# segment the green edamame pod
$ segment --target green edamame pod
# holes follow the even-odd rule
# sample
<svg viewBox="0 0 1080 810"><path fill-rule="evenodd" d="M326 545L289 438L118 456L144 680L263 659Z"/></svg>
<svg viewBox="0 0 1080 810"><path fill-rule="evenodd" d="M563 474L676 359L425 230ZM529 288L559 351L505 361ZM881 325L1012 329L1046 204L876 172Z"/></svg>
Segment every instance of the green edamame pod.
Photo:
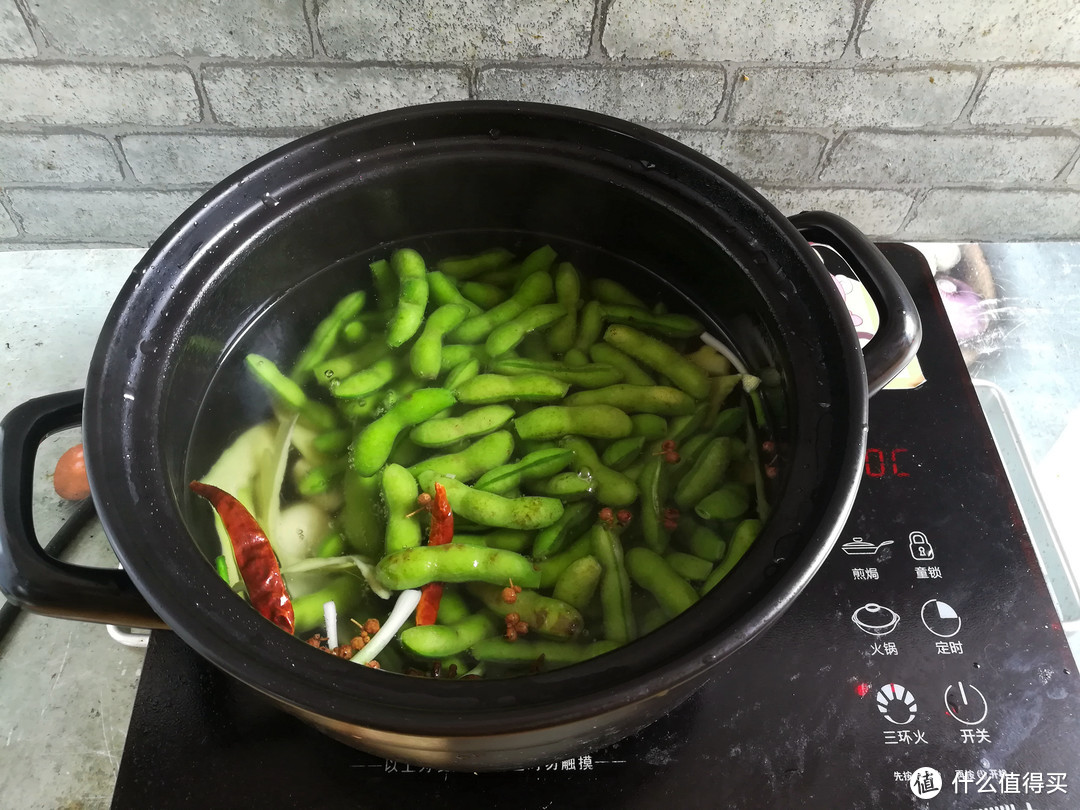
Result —
<svg viewBox="0 0 1080 810"><path fill-rule="evenodd" d="M695 513L704 520L729 520L737 518L744 514L750 503L750 495L746 485L736 482L729 482L699 501L695 507Z"/></svg>
<svg viewBox="0 0 1080 810"><path fill-rule="evenodd" d="M745 428L747 416L744 408L740 406L726 409L717 413L709 433L721 436L734 436Z"/></svg>
<svg viewBox="0 0 1080 810"><path fill-rule="evenodd" d="M549 478L530 482L527 490L533 493L560 499L562 502L581 500L592 495L596 489L596 484L591 475L572 472L563 472Z"/></svg>
<svg viewBox="0 0 1080 810"><path fill-rule="evenodd" d="M448 344L444 344L442 348L441 361L441 371L448 371L454 367L470 360L475 360L482 365L489 361L482 345Z"/></svg>
<svg viewBox="0 0 1080 810"><path fill-rule="evenodd" d="M248 354L245 359L246 364L253 375L273 397L287 409L299 413L300 417L305 423L318 430L328 430L337 426L337 419L332 409L320 402L310 399L297 383L282 373L271 360L256 354Z"/></svg>
<svg viewBox="0 0 1080 810"><path fill-rule="evenodd" d="M514 257L510 251L500 248L496 248L476 255L461 257L453 257L441 260L436 263L436 269L440 272L455 279L471 278L482 273L500 270L510 264Z"/></svg>
<svg viewBox="0 0 1080 810"><path fill-rule="evenodd" d="M398 281L390 264L386 259L380 259L370 264L369 268L372 275L377 304L381 310L391 310L394 306L398 296Z"/></svg>
<svg viewBox="0 0 1080 810"><path fill-rule="evenodd" d="M692 413L697 405L687 393L675 388L666 386L642 386L626 384L617 384L601 388L579 391L566 398L565 403L569 405L590 405L601 404L613 406L629 413L650 413L667 416L674 416Z"/></svg>
<svg viewBox="0 0 1080 810"><path fill-rule="evenodd" d="M471 656L481 662L497 664L534 663L541 662L544 670L566 666L582 662L617 649L621 645L609 640L604 640L587 643L571 643L556 641L535 641L519 639L513 643L504 638L491 637L479 641L470 648Z"/></svg>
<svg viewBox="0 0 1080 810"><path fill-rule="evenodd" d="M731 374L732 368L730 360L710 345L704 344L693 352L685 356L711 376L719 376Z"/></svg>
<svg viewBox="0 0 1080 810"><path fill-rule="evenodd" d="M456 400L453 393L445 389L431 388L414 391L396 403L383 415L366 426L355 441L353 449L353 467L362 475L372 475L382 467L389 457L398 436L405 428L415 425L452 406Z"/></svg>
<svg viewBox="0 0 1080 810"><path fill-rule="evenodd" d="M347 467L347 461L341 457L310 468L300 479L297 483L297 491L304 497L311 497L327 493L338 483Z"/></svg>
<svg viewBox="0 0 1080 810"><path fill-rule="evenodd" d="M326 359L333 350L339 335L343 329L363 308L366 302L366 292L357 291L347 295L335 304L329 315L320 322L313 331L312 336L307 345L301 352L293 368L291 378L297 381Z"/></svg>
<svg viewBox="0 0 1080 810"><path fill-rule="evenodd" d="M664 560L676 574L688 581L692 582L705 580L713 570L714 564L710 560L681 552L673 551L664 555Z"/></svg>
<svg viewBox="0 0 1080 810"><path fill-rule="evenodd" d="M548 448L529 453L516 462L502 465L483 474L475 484L476 489L503 494L519 486L522 480L550 477L566 468L572 461L573 451L559 448Z"/></svg>
<svg viewBox="0 0 1080 810"><path fill-rule="evenodd" d="M552 296L553 284L550 274L545 272L537 272L525 279L520 287L511 297L484 313L468 318L451 333L451 337L457 342L466 343L476 343L485 339L495 328L512 320L529 308L545 302Z"/></svg>
<svg viewBox="0 0 1080 810"><path fill-rule="evenodd" d="M528 496L516 498L506 498L496 494L476 489L452 478L434 475L429 472L422 475L420 482L425 491L430 491L435 481L439 481L446 489L448 499L454 512L463 518L484 526L524 530L540 529L555 523L564 512L563 504L555 499L536 496Z"/></svg>
<svg viewBox="0 0 1080 810"><path fill-rule="evenodd" d="M542 374L582 388L598 388L618 383L622 376L620 372L612 366L600 363L571 366L564 362L535 360L524 358L511 357L494 360L490 366L493 372L507 375Z"/></svg>
<svg viewBox="0 0 1080 810"><path fill-rule="evenodd" d="M662 454L657 454L647 461L638 478L638 483L641 495L641 512L639 522L644 540L649 548L658 553L662 553L667 550L670 540L670 531L665 524L664 512L669 488L670 465Z"/></svg>
<svg viewBox="0 0 1080 810"><path fill-rule="evenodd" d="M352 470L346 470L343 483L344 503L337 517L338 526L351 550L370 559L375 559L383 553L385 540L383 525L379 517L382 511L379 500L381 483L379 476L362 476Z"/></svg>
<svg viewBox="0 0 1080 810"><path fill-rule="evenodd" d="M493 329L487 337L485 343L485 349L490 357L497 357L513 350L527 335L550 325L565 314L564 305L557 304L542 304L529 308L516 317Z"/></svg>
<svg viewBox="0 0 1080 810"><path fill-rule="evenodd" d="M480 374L457 389L457 396L460 402L467 404L487 404L508 401L548 401L562 399L569 388L569 384L544 375L532 374L513 376L490 374Z"/></svg>
<svg viewBox="0 0 1080 810"><path fill-rule="evenodd" d="M494 585L482 582L474 582L467 585L467 590L479 599L489 610L503 617L511 613L517 613L529 626L529 632L552 638L571 639L580 634L585 622L577 609L564 601L543 595L531 590L521 590L513 603L507 603L501 596L506 583Z"/></svg>
<svg viewBox="0 0 1080 810"><path fill-rule="evenodd" d="M408 471L418 478L424 473L430 471L444 475L450 475L460 481L469 482L475 480L485 473L504 464L512 455L514 448L514 438L508 431L497 431L477 440L460 452L431 457L411 466Z"/></svg>
<svg viewBox="0 0 1080 810"><path fill-rule="evenodd" d="M576 435L563 439L561 443L563 447L574 451L574 459L570 465L578 473L591 476L595 484L595 498L601 504L615 508L631 505L638 497L639 491L636 482L621 473L611 469L603 464L592 445L586 440Z"/></svg>
<svg viewBox="0 0 1080 810"><path fill-rule="evenodd" d="M488 614L474 614L452 624L438 624L409 627L402 631L399 638L403 647L411 653L424 658L439 659L464 652L483 639L495 635L499 630L499 623Z"/></svg>
<svg viewBox="0 0 1080 810"><path fill-rule="evenodd" d="M709 379L705 372L684 357L669 345L629 326L613 323L604 333L604 341L668 378L679 388L695 399L703 400L708 397L710 389Z"/></svg>
<svg viewBox="0 0 1080 810"><path fill-rule="evenodd" d="M541 271L546 272L550 271L557 257L556 251L548 245L544 245L528 254L521 262L519 270L519 281L523 281L533 274Z"/></svg>
<svg viewBox="0 0 1080 810"><path fill-rule="evenodd" d="M573 434L587 437L616 439L628 436L634 428L629 416L621 410L607 405L553 406L538 407L514 419L515 430L523 440L552 439Z"/></svg>
<svg viewBox="0 0 1080 810"><path fill-rule="evenodd" d="M315 435L312 440L311 445L317 452L326 455L336 455L344 452L351 442L352 436L350 431L344 428L334 428Z"/></svg>
<svg viewBox="0 0 1080 810"><path fill-rule="evenodd" d="M623 285L609 278L593 278L588 285L592 296L605 305L614 304L645 309L646 305Z"/></svg>
<svg viewBox="0 0 1080 810"><path fill-rule="evenodd" d="M717 489L724 478L731 460L731 438L724 436L710 440L697 456L692 465L677 484L674 497L675 502L680 509L688 509L698 503L707 495Z"/></svg>
<svg viewBox="0 0 1080 810"><path fill-rule="evenodd" d="M479 374L480 366L479 361L475 359L471 359L452 368L447 375L442 387L453 390Z"/></svg>
<svg viewBox="0 0 1080 810"><path fill-rule="evenodd" d="M700 322L689 316L678 314L659 314L650 312L644 308L614 304L604 304L602 309L605 320L612 323L626 324L670 337L685 338L701 334L703 328Z"/></svg>
<svg viewBox="0 0 1080 810"><path fill-rule="evenodd" d="M672 418L666 437L677 442L698 434L705 422L708 415L708 403L700 403L692 413Z"/></svg>
<svg viewBox="0 0 1080 810"><path fill-rule="evenodd" d="M321 541L316 551L316 557L324 559L342 556L346 552L344 538L338 533L332 533Z"/></svg>
<svg viewBox="0 0 1080 810"><path fill-rule="evenodd" d="M572 348L582 353L588 352L590 347L599 340L604 328L602 305L595 299L585 304L580 314L577 335Z"/></svg>
<svg viewBox="0 0 1080 810"><path fill-rule="evenodd" d="M385 357L376 361L366 369L359 371L346 378L331 381L330 390L333 396L340 399L358 399L366 397L380 390L390 383L399 373L401 365L399 358Z"/></svg>
<svg viewBox="0 0 1080 810"><path fill-rule="evenodd" d="M582 612L591 602L601 578L603 570L598 560L594 557L589 555L571 563L558 579L553 592L553 597L572 606Z"/></svg>
<svg viewBox="0 0 1080 810"><path fill-rule="evenodd" d="M700 593L703 595L708 592L726 576L742 558L760 534L763 525L761 521L756 519L748 519L740 522L733 534L724 557L722 561L703 584Z"/></svg>
<svg viewBox="0 0 1080 810"><path fill-rule="evenodd" d="M685 517L680 520L680 532L686 524L689 530L683 541L688 549L694 556L705 559L713 563L719 562L723 557L726 551L727 545L726 541L722 539L710 528Z"/></svg>
<svg viewBox="0 0 1080 810"><path fill-rule="evenodd" d="M631 385L652 386L656 384L655 380L646 372L628 355L603 342L592 343L588 350L589 357L596 363L601 363L609 365L617 369L622 377L620 381Z"/></svg>
<svg viewBox="0 0 1080 810"><path fill-rule="evenodd" d="M386 341L388 346L395 348L402 345L416 334L423 321L429 293L426 267L420 254L410 249L400 249L391 254L390 263L399 281L399 294L397 304L387 326Z"/></svg>
<svg viewBox="0 0 1080 810"><path fill-rule="evenodd" d="M613 441L602 453L601 460L604 464L614 470L622 471L640 457L645 445L646 440L644 436L632 436Z"/></svg>
<svg viewBox="0 0 1080 810"><path fill-rule="evenodd" d="M410 366L415 376L428 380L433 379L440 373L442 352L442 342L445 335L463 321L470 312L465 306L457 304L446 304L435 310L427 319L425 326L410 350Z"/></svg>
<svg viewBox="0 0 1080 810"><path fill-rule="evenodd" d="M631 419L634 426L633 435L644 437L647 440L653 440L665 437L667 432L667 421L658 415L648 413L632 414Z"/></svg>
<svg viewBox="0 0 1080 810"><path fill-rule="evenodd" d="M461 294L481 311L491 309L506 300L510 293L503 288L496 285L478 281L467 281L461 285Z"/></svg>
<svg viewBox="0 0 1080 810"><path fill-rule="evenodd" d="M480 581L503 586L511 580L525 588L535 588L539 583L540 575L529 559L515 552L450 542L442 545L427 545L404 549L384 556L376 566L375 573L378 580L384 587L394 590L417 588L430 582L465 582Z"/></svg>
<svg viewBox="0 0 1080 810"><path fill-rule="evenodd" d="M562 516L552 525L539 531L533 544L532 557L537 560L545 560L558 553L570 541L581 534L595 518L596 508L594 504L587 502L580 502L567 505Z"/></svg>
<svg viewBox="0 0 1080 810"><path fill-rule="evenodd" d="M324 386L328 386L345 379L369 367L374 363L387 355L389 349L380 341L367 344L354 351L328 359L316 365L312 373L316 382Z"/></svg>
<svg viewBox="0 0 1080 810"><path fill-rule="evenodd" d="M470 534L455 532L453 541L474 545L479 545L512 551L523 554L530 548L533 541L534 532L506 529L499 529L480 534Z"/></svg>
<svg viewBox="0 0 1080 810"><path fill-rule="evenodd" d="M621 644L631 640L636 636L631 602L630 581L626 567L620 538L601 523L596 523L590 531L591 554L598 560L603 570L600 585L601 604L603 613L604 638Z"/></svg>
<svg viewBox="0 0 1080 810"><path fill-rule="evenodd" d="M341 615L350 615L361 605L367 587L362 578L349 574L343 574L334 578L323 588L292 600L294 615L294 629L297 634L308 633L324 625L324 604L329 601L334 601Z"/></svg>
<svg viewBox="0 0 1080 810"><path fill-rule="evenodd" d="M592 535L591 528L580 535L564 550L550 556L537 563L541 575L540 588L545 589L553 587L559 577L571 563L591 553L592 543ZM588 523L594 519L594 510L590 506L588 516ZM589 506L588 504L571 504L568 510L578 506Z"/></svg>
<svg viewBox="0 0 1080 810"><path fill-rule="evenodd" d="M363 343L368 338L368 328L364 321L357 319L349 321L343 325L340 331L340 336L346 344L357 346Z"/></svg>
<svg viewBox="0 0 1080 810"><path fill-rule="evenodd" d="M514 415L514 409L507 405L491 405L470 410L460 416L430 419L414 427L409 435L413 442L424 447L444 447L462 440L487 434L505 425Z"/></svg>
<svg viewBox="0 0 1080 810"><path fill-rule="evenodd" d="M568 366L575 367L583 367L588 365L588 358L586 353L576 348L572 348L563 355L563 363Z"/></svg>
<svg viewBox="0 0 1080 810"><path fill-rule="evenodd" d="M516 352L520 359L545 363L553 363L556 359L547 347L544 337L540 332L535 331L527 334L517 348ZM512 359L516 356L512 353L504 356L504 359ZM494 365L495 360L490 366Z"/></svg>
<svg viewBox="0 0 1080 810"><path fill-rule="evenodd" d="M626 552L626 567L631 579L641 587L650 592L663 609L669 618L673 618L694 604L698 598L698 594L690 584L676 573L660 555L649 549L642 547L634 547Z"/></svg>
<svg viewBox="0 0 1080 810"><path fill-rule="evenodd" d="M422 545L422 529L419 519L413 514L417 509L417 500L419 488L414 476L405 468L396 464L390 464L384 469L381 480L382 493L386 509L385 552L390 553Z"/></svg>
<svg viewBox="0 0 1080 810"><path fill-rule="evenodd" d="M565 315L549 329L546 336L548 348L555 354L562 354L573 347L577 331L577 310L580 305L581 291L580 277L574 266L568 262L562 262L556 268L554 276L555 297L558 303L565 307Z"/></svg>
<svg viewBox="0 0 1080 810"><path fill-rule="evenodd" d="M432 271L427 274L430 299L440 306L455 305L463 307L466 311L466 315L473 315L478 314L483 310L464 295L455 282L439 271Z"/></svg>
<svg viewBox="0 0 1080 810"><path fill-rule="evenodd" d="M743 375L739 374L722 376L710 378L709 404L710 408L710 423L714 420L728 398L735 389L741 385Z"/></svg>

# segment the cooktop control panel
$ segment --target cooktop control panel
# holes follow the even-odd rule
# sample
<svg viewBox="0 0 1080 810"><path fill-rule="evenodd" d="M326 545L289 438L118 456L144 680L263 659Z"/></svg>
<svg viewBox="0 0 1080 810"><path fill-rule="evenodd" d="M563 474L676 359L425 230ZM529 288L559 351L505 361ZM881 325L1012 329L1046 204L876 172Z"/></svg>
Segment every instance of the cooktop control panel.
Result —
<svg viewBox="0 0 1080 810"><path fill-rule="evenodd" d="M204 662L169 634L155 634L147 659L116 789L113 808L217 806L224 795L232 806L253 806L273 795L275 807L331 807L364 805L455 807L555 808L589 806L710 808L1044 810L1080 807L1080 680L1030 540L925 262L913 248L885 244L884 251L910 287L925 325L919 376L872 398L869 440L859 494L846 528L816 578L776 626L720 664L712 681L685 704L638 735L608 748L517 772L478 775L432 771L374 758L338 744L277 711Z"/></svg>

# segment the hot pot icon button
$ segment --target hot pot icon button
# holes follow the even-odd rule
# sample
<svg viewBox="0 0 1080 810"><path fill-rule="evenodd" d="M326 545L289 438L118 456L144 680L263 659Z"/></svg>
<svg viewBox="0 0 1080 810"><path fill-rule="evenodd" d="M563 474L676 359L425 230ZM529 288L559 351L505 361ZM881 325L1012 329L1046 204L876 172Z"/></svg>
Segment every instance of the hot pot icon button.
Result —
<svg viewBox="0 0 1080 810"><path fill-rule="evenodd" d="M879 637L887 635L895 629L899 621L899 617L897 613L889 608L876 603L870 602L856 609L851 618L853 622L859 629L868 634Z"/></svg>

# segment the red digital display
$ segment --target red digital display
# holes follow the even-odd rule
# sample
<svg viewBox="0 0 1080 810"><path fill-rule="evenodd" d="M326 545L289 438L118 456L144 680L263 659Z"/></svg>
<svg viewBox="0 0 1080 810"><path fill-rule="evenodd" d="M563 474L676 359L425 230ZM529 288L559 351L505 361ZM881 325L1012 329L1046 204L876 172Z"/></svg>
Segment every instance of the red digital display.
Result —
<svg viewBox="0 0 1080 810"><path fill-rule="evenodd" d="M865 456L865 474L872 478L895 477L910 477L910 473L906 469L908 461L907 455L909 451L905 448L880 448L872 447L867 449Z"/></svg>

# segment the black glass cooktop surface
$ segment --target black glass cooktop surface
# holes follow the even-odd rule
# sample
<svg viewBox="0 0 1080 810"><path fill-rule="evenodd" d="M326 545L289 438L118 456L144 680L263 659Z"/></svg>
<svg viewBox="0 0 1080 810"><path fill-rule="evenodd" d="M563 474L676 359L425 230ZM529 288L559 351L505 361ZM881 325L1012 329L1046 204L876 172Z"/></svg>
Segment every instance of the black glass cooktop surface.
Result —
<svg viewBox="0 0 1080 810"><path fill-rule="evenodd" d="M926 264L916 250L903 245L882 245L915 297L926 330L919 360L927 382L912 390L885 390L873 398L865 474L852 515L828 560L803 595L773 628L725 661L707 686L675 711L636 736L608 748L521 771L491 774L439 772L375 758L331 740L283 713L199 658L172 634L156 632L150 643L113 800L113 808L229 807L308 808L350 807L511 808L607 807L638 808L951 808L1033 810L1080 807L1080 681L1032 546Z"/></svg>

